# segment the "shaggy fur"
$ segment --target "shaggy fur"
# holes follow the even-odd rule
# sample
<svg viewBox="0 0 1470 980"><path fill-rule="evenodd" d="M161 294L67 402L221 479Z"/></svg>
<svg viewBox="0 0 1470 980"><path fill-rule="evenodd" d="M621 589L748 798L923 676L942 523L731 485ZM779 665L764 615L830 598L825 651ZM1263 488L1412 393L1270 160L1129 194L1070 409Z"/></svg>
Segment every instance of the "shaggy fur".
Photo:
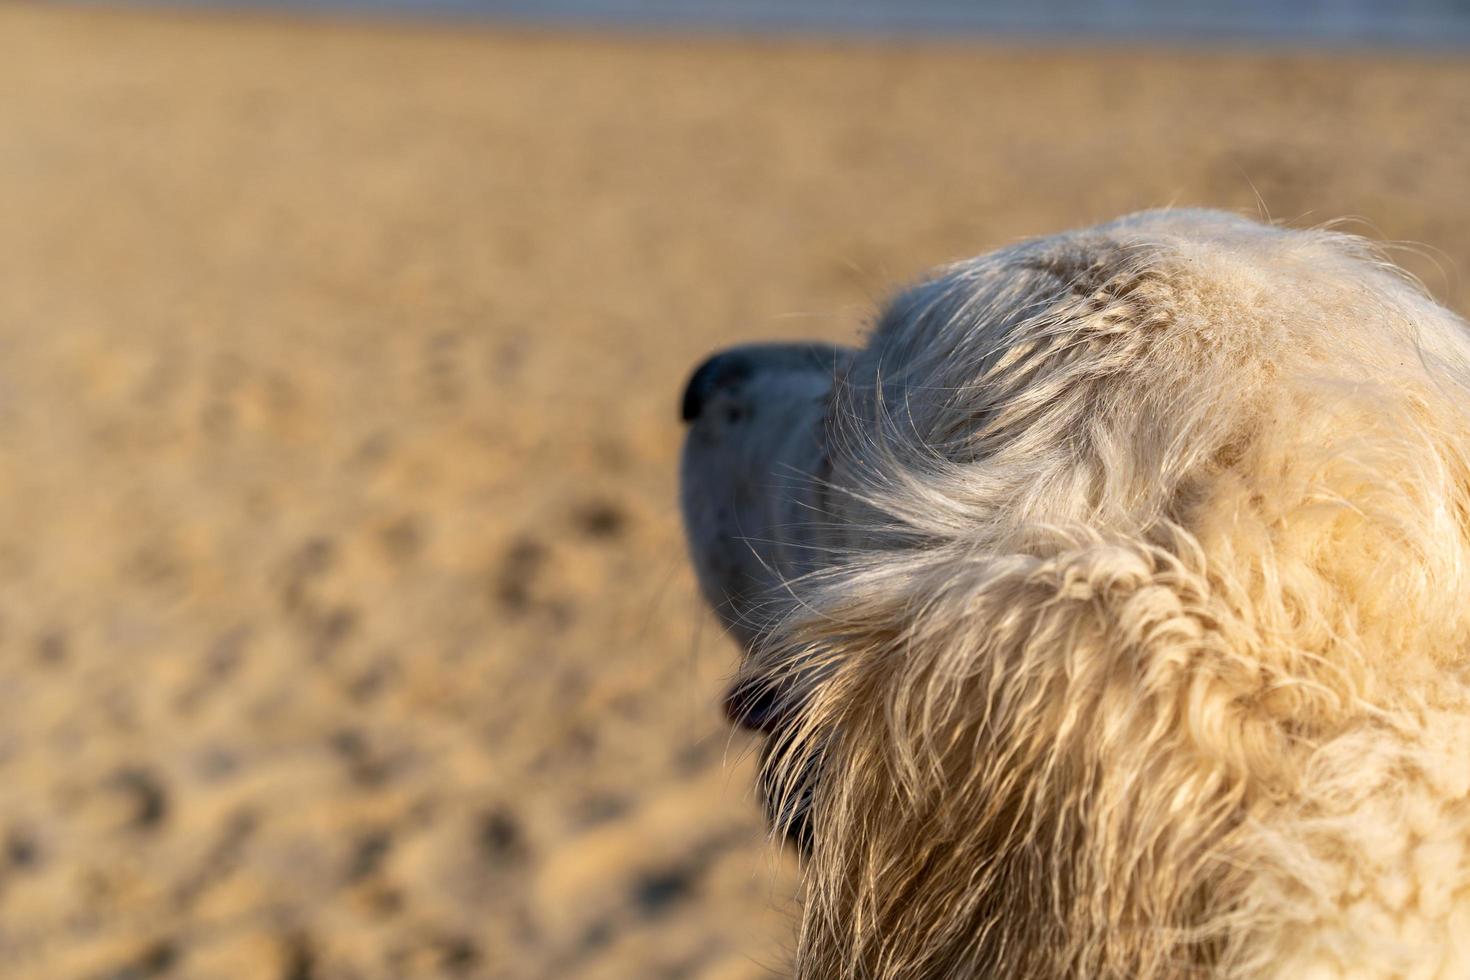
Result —
<svg viewBox="0 0 1470 980"><path fill-rule="evenodd" d="M947 268L893 302L865 350L829 357L813 416L783 426L811 433L803 479L773 479L752 447L752 419L696 420L685 461L684 490L692 549L707 593L749 645L731 709L770 733L765 780L777 824L806 838L808 889L794 967L798 978L1065 977L1470 977L1470 332L1358 239L1327 231L1288 231L1213 212L1164 211L1028 243ZM731 490L700 478L735 442L750 479ZM732 551L756 554L767 580L733 587L719 575ZM710 526L714 512L780 514L744 536ZM731 384L721 397L753 399L753 386Z"/></svg>

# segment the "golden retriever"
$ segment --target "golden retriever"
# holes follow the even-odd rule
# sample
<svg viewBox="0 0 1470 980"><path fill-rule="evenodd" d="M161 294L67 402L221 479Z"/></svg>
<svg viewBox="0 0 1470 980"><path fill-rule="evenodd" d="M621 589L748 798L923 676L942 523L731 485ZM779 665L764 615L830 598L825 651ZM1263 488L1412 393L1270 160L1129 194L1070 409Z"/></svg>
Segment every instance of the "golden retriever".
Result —
<svg viewBox="0 0 1470 980"><path fill-rule="evenodd" d="M738 721L767 733L763 783L775 827L802 844L808 883L793 970L799 978L1072 977L1470 977L1470 330L1359 239L1325 230L1295 231L1209 211L1164 210L1022 244L948 267L893 301L863 349L778 344L737 348L708 360L688 384L681 492L691 553L706 598L747 651L726 705Z"/></svg>

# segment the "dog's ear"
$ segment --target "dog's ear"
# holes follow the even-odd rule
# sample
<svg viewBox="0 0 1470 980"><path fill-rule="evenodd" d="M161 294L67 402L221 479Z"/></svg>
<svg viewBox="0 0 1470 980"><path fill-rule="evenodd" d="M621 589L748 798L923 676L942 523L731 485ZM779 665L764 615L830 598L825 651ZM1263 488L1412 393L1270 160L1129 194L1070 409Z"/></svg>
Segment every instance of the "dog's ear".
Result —
<svg viewBox="0 0 1470 980"><path fill-rule="evenodd" d="M1399 964L1398 953L1348 921L1325 938L1319 924L1337 914L1341 868L1377 866L1387 839L1413 841L1416 813L1462 826L1463 778L1443 791L1408 773L1462 773L1464 728L1455 708L1435 713L1433 697L1455 706L1462 693L1432 657L1463 657L1468 612L1429 593L1433 583L1462 581L1464 543L1458 540L1429 563L1431 536L1458 537L1462 515L1444 507L1448 486L1438 483L1417 545L1405 546L1415 499L1401 492L1398 510L1376 520L1364 492L1348 507L1305 492L1283 522L1257 520L1227 508L1228 527L1202 527L1210 542L1167 522L1136 537L1051 529L1002 554L951 543L884 554L836 572L800 595L802 614L777 629L745 670L778 681L764 780L778 827L809 835L808 890L797 972L800 977L997 975L1170 977L1217 969L1255 975L1241 957L1275 956L1284 976L1365 962ZM1415 634L1397 628L1381 582L1416 602ZM1381 587L1368 589L1369 557Z"/></svg>
<svg viewBox="0 0 1470 980"><path fill-rule="evenodd" d="M811 834L810 889L801 955L801 976L1002 974L1007 975L1153 975L1181 957L1195 961L1215 896L1228 903L1228 834L1238 814L1244 776L1271 772L1273 747L1245 733L1236 702L1261 681L1222 633L1224 622L1197 555L1180 542L1110 540L1079 532L1023 554L981 555L950 548L920 551L834 576L750 665L737 692L765 677L779 681L739 707L775 724L765 767L773 813Z"/></svg>

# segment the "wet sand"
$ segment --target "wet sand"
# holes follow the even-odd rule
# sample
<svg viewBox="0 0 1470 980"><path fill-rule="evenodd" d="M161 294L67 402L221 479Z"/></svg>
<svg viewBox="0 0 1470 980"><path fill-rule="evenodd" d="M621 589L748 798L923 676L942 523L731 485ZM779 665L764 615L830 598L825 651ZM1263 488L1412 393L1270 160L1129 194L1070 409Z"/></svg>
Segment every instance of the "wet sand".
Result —
<svg viewBox="0 0 1470 980"><path fill-rule="evenodd" d="M723 727L717 700L736 656L699 609L683 558L674 497L678 391L688 366L712 347L755 338L857 338L884 294L932 264L1148 205L1209 204L1310 224L1355 214L1375 238L1421 243L1400 256L1444 300L1469 307L1470 61L1439 59L798 41L609 37L325 20L63 10L0 6L0 696L0 973L9 978L748 978L779 975L794 908L794 869L766 840L751 788L751 745Z"/></svg>

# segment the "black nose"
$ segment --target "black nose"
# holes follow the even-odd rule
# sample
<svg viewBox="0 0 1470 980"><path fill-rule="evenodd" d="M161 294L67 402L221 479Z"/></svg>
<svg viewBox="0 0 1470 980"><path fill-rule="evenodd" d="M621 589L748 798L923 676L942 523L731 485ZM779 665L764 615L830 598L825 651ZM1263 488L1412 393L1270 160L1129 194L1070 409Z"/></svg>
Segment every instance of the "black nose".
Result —
<svg viewBox="0 0 1470 980"><path fill-rule="evenodd" d="M681 409L681 419L690 423L699 417L705 404L713 393L723 388L729 388L749 378L755 368L748 353L736 350L718 353L708 358L693 372L683 394Z"/></svg>

